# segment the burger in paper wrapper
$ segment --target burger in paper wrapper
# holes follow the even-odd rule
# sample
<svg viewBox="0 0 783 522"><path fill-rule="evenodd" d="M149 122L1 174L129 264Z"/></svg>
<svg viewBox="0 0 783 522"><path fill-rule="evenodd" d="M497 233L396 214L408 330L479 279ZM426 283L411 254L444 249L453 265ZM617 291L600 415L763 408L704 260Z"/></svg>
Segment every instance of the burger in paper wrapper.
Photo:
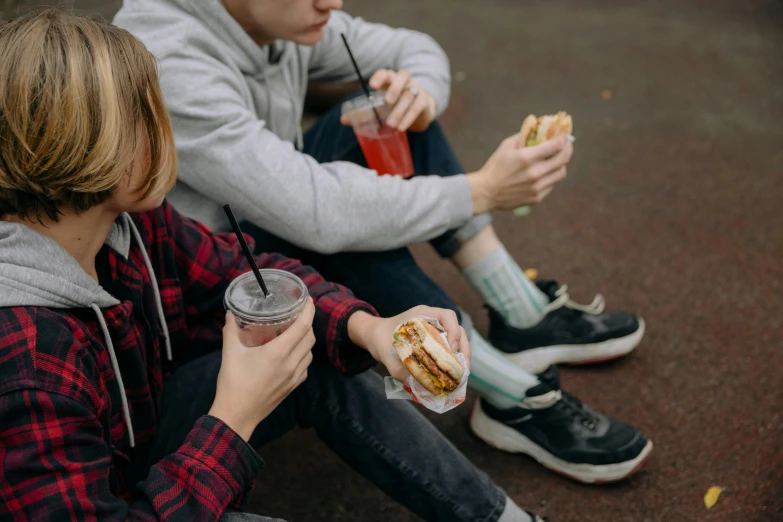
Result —
<svg viewBox="0 0 783 522"><path fill-rule="evenodd" d="M404 384L399 383L388 377L386 389L388 398L405 398L419 403L432 410L441 413L459 405L465 398L468 372L464 357L459 353L455 354L449 347L444 330L437 320L424 317L417 317L409 320L399 326L394 332L393 349L411 375Z"/></svg>
<svg viewBox="0 0 783 522"><path fill-rule="evenodd" d="M570 136L573 131L573 123L572 118L568 113L561 111L554 115L546 115L538 117L530 114L523 122L520 132L520 147L524 147L533 146L558 136L565 135Z"/></svg>

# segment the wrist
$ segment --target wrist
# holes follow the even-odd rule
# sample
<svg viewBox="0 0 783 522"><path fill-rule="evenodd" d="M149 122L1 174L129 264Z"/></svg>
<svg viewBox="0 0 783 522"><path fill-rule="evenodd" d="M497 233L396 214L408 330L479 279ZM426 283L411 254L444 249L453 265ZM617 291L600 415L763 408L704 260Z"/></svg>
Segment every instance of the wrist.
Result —
<svg viewBox="0 0 783 522"><path fill-rule="evenodd" d="M373 326L379 319L368 313L360 310L352 314L348 319L347 328L349 338L352 343L361 348L368 351L377 360L371 349L370 337L370 333L373 329Z"/></svg>
<svg viewBox="0 0 783 522"><path fill-rule="evenodd" d="M488 176L482 169L467 175L470 186L473 205L473 215L480 215L493 209L491 194L488 182Z"/></svg>
<svg viewBox="0 0 783 522"><path fill-rule="evenodd" d="M213 403L213 405L207 414L218 419L230 427L235 432L246 442L248 442L258 422L245 420L241 415L234 414L230 409L221 408L218 404Z"/></svg>

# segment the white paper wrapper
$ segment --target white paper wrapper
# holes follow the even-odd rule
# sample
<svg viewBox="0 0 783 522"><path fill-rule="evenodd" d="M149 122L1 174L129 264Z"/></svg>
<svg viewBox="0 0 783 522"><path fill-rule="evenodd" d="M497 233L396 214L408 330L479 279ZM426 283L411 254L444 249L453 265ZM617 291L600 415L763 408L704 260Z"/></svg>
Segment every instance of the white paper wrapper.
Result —
<svg viewBox="0 0 783 522"><path fill-rule="evenodd" d="M384 382L387 399L392 400L396 399L409 400L422 405L428 409L437 413L444 413L456 407L464 402L466 397L469 372L466 361L462 353L456 352L456 356L465 370L463 377L457 389L448 394L435 396L428 391L417 381L410 374L404 384L389 376L385 377ZM436 319L422 316L417 317L428 321L441 331L441 337L446 341L446 345L450 346L444 329ZM395 349L391 347L392 352L396 358L399 358Z"/></svg>

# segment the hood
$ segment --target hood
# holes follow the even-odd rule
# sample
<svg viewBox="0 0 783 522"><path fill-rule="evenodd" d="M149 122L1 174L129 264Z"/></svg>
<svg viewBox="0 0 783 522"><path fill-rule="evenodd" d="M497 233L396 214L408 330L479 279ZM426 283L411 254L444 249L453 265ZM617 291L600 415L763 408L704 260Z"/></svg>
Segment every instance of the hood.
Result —
<svg viewBox="0 0 783 522"><path fill-rule="evenodd" d="M285 40L279 40L268 46L260 47L228 12L221 0L133 0L137 2L142 2L147 9L139 12L146 14L146 19L150 20L149 11L161 11L161 5L168 4L172 7L188 14L208 29L210 36L217 39L225 51L229 53L238 67L246 74L257 77L263 70L266 74L273 72L284 65L295 51L296 44ZM161 21L166 17L159 17Z"/></svg>
<svg viewBox="0 0 783 522"><path fill-rule="evenodd" d="M297 88L296 74L298 67L295 62L299 51L297 43L281 39L263 47L259 46L229 13L221 0L126 0L115 18L115 23L140 37L163 63L168 53L181 51L183 46L202 51L221 61L227 61L260 88L265 90L267 100L282 97L295 101L293 110L287 107L286 114L279 117L285 120L284 127L289 128L298 150L303 148L301 122L304 100ZM274 120L272 101L267 101L269 105L267 119Z"/></svg>
<svg viewBox="0 0 783 522"><path fill-rule="evenodd" d="M128 431L131 448L136 445L127 398L112 340L101 308L117 305L119 301L103 289L93 278L89 276L71 255L55 241L22 224L0 221L0 306L6 307L23 306L35 306L55 308L91 308L95 314L103 334L107 350L119 388L124 418ZM165 344L168 360L172 360L170 338L156 277L144 244L136 226L127 214L121 214L113 224L105 243L127 259L133 240L140 250L150 278Z"/></svg>
<svg viewBox="0 0 783 522"><path fill-rule="evenodd" d="M0 307L25 306L39 306L55 308L83 308L95 304L102 308L115 305L120 302L105 291L93 278L88 275L71 255L55 241L22 224L0 221ZM131 241L129 218L125 214L115 221L105 243L127 258Z"/></svg>

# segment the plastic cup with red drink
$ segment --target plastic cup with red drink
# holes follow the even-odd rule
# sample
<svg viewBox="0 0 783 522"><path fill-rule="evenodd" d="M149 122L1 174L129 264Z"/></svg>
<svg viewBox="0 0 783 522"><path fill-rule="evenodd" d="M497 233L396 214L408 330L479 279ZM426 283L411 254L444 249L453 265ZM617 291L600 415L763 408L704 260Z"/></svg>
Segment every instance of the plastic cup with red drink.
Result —
<svg viewBox="0 0 783 522"><path fill-rule="evenodd" d="M411 153L406 133L379 123L385 121L392 107L385 102L386 90L371 91L369 96L360 96L344 102L341 109L342 114L348 118L370 169L376 170L379 175L400 175L406 178L411 176L414 171Z"/></svg>
<svg viewBox="0 0 783 522"><path fill-rule="evenodd" d="M252 272L245 273L234 280L227 289L224 298L224 307L232 313L239 328L239 340L246 348L264 345L286 331L300 314L309 296L307 288L300 278L286 271L274 269L261 269L260 271L269 293L266 298Z"/></svg>

